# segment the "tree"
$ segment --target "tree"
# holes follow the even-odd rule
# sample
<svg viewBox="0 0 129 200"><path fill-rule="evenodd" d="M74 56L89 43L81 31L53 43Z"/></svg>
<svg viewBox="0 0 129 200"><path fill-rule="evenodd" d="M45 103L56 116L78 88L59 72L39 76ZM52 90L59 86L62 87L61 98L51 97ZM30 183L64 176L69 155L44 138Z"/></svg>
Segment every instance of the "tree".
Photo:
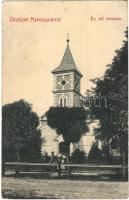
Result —
<svg viewBox="0 0 129 200"><path fill-rule="evenodd" d="M2 109L2 154L3 160L8 161L33 161L40 158L41 144L41 134L39 129L38 128L39 123L39 119L36 113L32 112L31 104L23 100L21 100L10 104L4 105Z"/></svg>
<svg viewBox="0 0 129 200"><path fill-rule="evenodd" d="M81 107L74 107L70 108L66 107L50 107L46 114L47 118L48 125L52 128L55 129L58 135L62 135L63 137L66 148L66 152L68 156L69 154L70 143L74 143L79 141L82 135L86 133L88 130L88 128L86 124L87 114L87 112Z"/></svg>
<svg viewBox="0 0 129 200"><path fill-rule="evenodd" d="M127 77L128 71L128 43L127 32L126 30L125 35L126 39L123 41L123 45L120 49L115 51L116 53L110 65L107 65L107 69L105 73L103 78L99 79L91 80L95 83L96 87L91 92L93 96L95 96L99 94L103 99L103 97L107 99L108 104L107 108L102 105L101 107L92 107L91 109L92 117L98 119L100 124L99 128L95 129L95 132L97 139L100 139L104 141L105 145L107 145L111 144L113 149L114 148L118 147L119 148L121 152L125 151L127 156L128 148L128 132L127 127L128 127L127 123L128 119L128 109L127 105L128 95L127 90L128 92L128 75ZM126 161L127 163L127 158Z"/></svg>

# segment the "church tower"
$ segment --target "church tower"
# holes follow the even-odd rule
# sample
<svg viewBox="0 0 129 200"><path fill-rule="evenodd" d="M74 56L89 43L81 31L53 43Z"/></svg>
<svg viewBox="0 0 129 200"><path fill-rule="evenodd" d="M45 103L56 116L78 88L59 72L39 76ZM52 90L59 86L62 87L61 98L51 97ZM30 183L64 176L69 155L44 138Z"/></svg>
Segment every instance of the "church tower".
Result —
<svg viewBox="0 0 129 200"><path fill-rule="evenodd" d="M54 101L54 106L60 106L77 107L81 105L80 96L81 98L80 89L80 83L82 76L81 72L77 68L72 55L69 45L69 36L67 36L67 44L64 55L61 62L59 66L57 67L52 71L54 79L53 89Z"/></svg>
<svg viewBox="0 0 129 200"><path fill-rule="evenodd" d="M63 106L72 107L77 107L82 106L82 96L80 93L80 84L82 76L81 72L78 69L74 61L69 45L69 37L67 37L67 43L65 51L63 57L59 66L52 71L53 76L54 80L53 88L54 102L54 106L65 107ZM51 155L51 152L54 152L56 156L59 152L59 145L61 142L58 135L57 136L56 130L51 128L48 126L46 114L45 114L41 116L41 121L40 119L41 125L41 129L43 137L43 141L45 141L42 145L42 150L43 156L47 151L48 155ZM94 141L94 136L90 133L86 135L83 135L78 143L72 144L71 143L70 149L71 154L73 152L78 148L78 149L87 153L92 145L92 141Z"/></svg>

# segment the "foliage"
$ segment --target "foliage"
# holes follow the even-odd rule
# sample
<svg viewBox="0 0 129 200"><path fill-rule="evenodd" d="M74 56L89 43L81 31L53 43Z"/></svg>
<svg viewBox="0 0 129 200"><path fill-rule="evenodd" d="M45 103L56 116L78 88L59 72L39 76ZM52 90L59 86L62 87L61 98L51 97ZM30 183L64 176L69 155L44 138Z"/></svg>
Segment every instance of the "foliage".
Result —
<svg viewBox="0 0 129 200"><path fill-rule="evenodd" d="M77 163L82 164L80 163L85 163L86 159L86 156L84 151L79 151L81 150L77 149L72 153L71 158L71 162L73 163Z"/></svg>
<svg viewBox="0 0 129 200"><path fill-rule="evenodd" d="M91 147L90 151L88 155L88 161L93 162L98 162L102 160L102 152L98 147L97 143L95 142L94 142Z"/></svg>
<svg viewBox="0 0 129 200"><path fill-rule="evenodd" d="M107 65L107 69L105 73L103 78L99 79L95 79L91 81L96 84L96 87L92 89L91 96L96 96L99 94L102 98L107 100L108 105L106 108L103 104L99 107L92 107L91 110L92 115L92 119L98 119L100 123L100 124L99 128L95 129L95 134L97 139L103 140L105 143L105 145L112 144L113 149L114 148L118 147L122 150L126 150L127 152L128 144L127 119L127 115L128 111L127 104L128 94L127 96L128 84L128 51L127 30L125 33L126 38L127 39L123 41L123 46L118 50L116 50L116 54L112 61L111 65Z"/></svg>
<svg viewBox="0 0 129 200"><path fill-rule="evenodd" d="M41 139L41 135L40 130L37 129L38 125L39 125L39 121L38 117L36 113L32 112L31 105L25 101L21 100L10 104L4 105L2 109L2 151L3 149L2 155L4 160L11 161L16 161L18 158L18 154L20 157L20 161L31 161L39 158L40 157Z"/></svg>
<svg viewBox="0 0 129 200"><path fill-rule="evenodd" d="M48 125L52 128L56 130L57 134L60 135L62 134L64 141L69 146L70 143L78 142L83 134L85 134L88 130L88 128L86 124L87 114L87 112L81 107L74 107L70 108L66 107L50 107L50 108L46 114L47 118Z"/></svg>

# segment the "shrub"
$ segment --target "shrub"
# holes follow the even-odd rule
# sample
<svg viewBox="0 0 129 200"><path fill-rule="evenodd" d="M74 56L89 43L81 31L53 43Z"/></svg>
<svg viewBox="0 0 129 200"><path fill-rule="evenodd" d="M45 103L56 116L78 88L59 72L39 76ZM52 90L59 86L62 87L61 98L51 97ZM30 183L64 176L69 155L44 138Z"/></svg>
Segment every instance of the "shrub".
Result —
<svg viewBox="0 0 129 200"><path fill-rule="evenodd" d="M71 162L73 163L77 163L82 164L80 163L85 163L86 159L86 156L84 151L79 151L81 150L77 149L72 153L71 158Z"/></svg>

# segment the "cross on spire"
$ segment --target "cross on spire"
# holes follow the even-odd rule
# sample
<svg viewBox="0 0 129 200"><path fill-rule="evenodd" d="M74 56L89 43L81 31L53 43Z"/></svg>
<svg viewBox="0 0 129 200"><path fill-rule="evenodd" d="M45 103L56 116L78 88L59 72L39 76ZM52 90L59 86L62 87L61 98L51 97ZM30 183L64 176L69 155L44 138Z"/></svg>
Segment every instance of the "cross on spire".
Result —
<svg viewBox="0 0 129 200"><path fill-rule="evenodd" d="M69 39L69 33L67 33L67 43L68 45L70 40Z"/></svg>

